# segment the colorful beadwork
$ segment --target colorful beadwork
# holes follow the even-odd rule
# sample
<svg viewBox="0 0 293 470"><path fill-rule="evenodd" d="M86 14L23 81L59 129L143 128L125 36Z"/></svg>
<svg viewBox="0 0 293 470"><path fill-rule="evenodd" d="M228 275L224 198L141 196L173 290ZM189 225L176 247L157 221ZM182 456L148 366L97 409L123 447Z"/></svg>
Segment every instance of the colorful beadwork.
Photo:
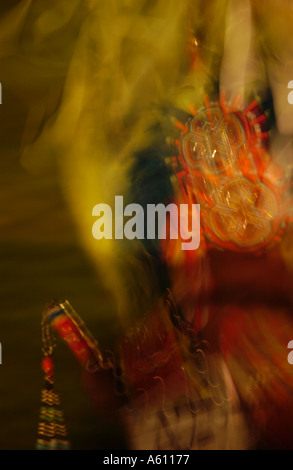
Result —
<svg viewBox="0 0 293 470"><path fill-rule="evenodd" d="M56 346L54 332L55 330L66 343L81 365L86 370L90 372L94 372L99 368L105 368L109 365L105 365L98 345L79 317L67 301L59 302L54 301L43 311L42 330L43 350L44 356L42 362L42 367L45 378L45 384L42 391L40 417L38 429L38 437L36 447L40 450L63 450L70 449L70 443L67 437L67 432L60 404L60 398L58 394L54 389L54 379L53 372L54 368L53 359L53 353Z"/></svg>
<svg viewBox="0 0 293 470"><path fill-rule="evenodd" d="M36 446L37 450L69 450L71 446L67 436L67 432L63 412L61 408L60 398L58 394L54 389L53 364L53 357L45 356L42 362L42 366L45 378L45 384L41 394L41 402L40 417L38 429L38 436Z"/></svg>

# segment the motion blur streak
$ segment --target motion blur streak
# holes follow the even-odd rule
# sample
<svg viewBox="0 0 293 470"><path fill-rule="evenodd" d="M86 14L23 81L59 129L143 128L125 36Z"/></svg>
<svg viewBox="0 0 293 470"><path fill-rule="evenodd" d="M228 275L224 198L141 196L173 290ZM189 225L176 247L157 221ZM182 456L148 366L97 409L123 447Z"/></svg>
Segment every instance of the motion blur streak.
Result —
<svg viewBox="0 0 293 470"><path fill-rule="evenodd" d="M127 409L134 446L140 447L150 442L140 436L140 420L151 418L148 430L152 444L164 428L161 446L246 448L255 446L292 448L292 367L287 361L287 343L293 339L291 314L292 304L292 160L293 106L288 103L288 83L293 79L292 2L272 0L181 0L39 0L35 2L23 0L7 12L0 25L1 80L4 102L7 91L19 98L25 110L26 121L21 144L21 165L33 175L58 173L60 184L79 231L80 241L115 302L117 317L127 332L122 341L122 359L124 374L131 389L128 405L138 405L138 415ZM192 253L179 251L176 243L151 246L135 240L95 240L92 235L92 208L99 203L113 205L117 194L123 196L126 203L166 202L202 198L205 213L200 251ZM142 325L133 321L151 311ZM170 288L166 302L160 296ZM151 410L146 417L144 410L150 402ZM104 396L111 396L105 384Z"/></svg>
<svg viewBox="0 0 293 470"><path fill-rule="evenodd" d="M98 2L92 1L61 1L47 2L23 1L2 20L6 28L1 28L2 57L6 56L1 77L5 86L21 96L28 110L21 162L27 170L36 174L53 169L57 162L63 189L80 231L83 243L117 301L117 308L125 319L130 310L129 299L133 298L139 303L138 310L147 305L151 290L149 284L152 278L152 261L146 261L140 266L139 258L144 249L133 242L127 246L106 240L96 243L91 236L91 207L100 202L112 205L116 194L127 195L130 189L128 171L133 161L133 153L149 146L153 138L149 129L159 118L158 104L170 99L184 107L191 101L195 102L198 96L204 91L206 82L212 83L208 65L214 63L218 51L213 49L222 33L212 25L224 15L223 2L213 2L214 11L219 13L212 22L206 17L198 16L200 6L188 1L178 3L174 0L150 2L134 0ZM188 36L194 24L204 30L206 26L208 47L204 73L189 72L185 51ZM135 305L131 305L131 310L135 311ZM134 275L135 283L130 279Z"/></svg>

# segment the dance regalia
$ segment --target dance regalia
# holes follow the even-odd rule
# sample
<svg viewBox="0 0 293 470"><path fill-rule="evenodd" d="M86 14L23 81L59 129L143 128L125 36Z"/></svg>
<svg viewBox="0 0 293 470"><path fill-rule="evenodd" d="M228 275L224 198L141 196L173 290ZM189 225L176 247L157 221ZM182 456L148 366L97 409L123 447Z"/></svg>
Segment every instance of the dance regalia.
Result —
<svg viewBox="0 0 293 470"><path fill-rule="evenodd" d="M42 365L47 385L42 395L43 406L40 419L38 448L66 448L68 444L62 416L56 410L53 390L53 330L57 331L66 342L86 373L94 379L91 393L99 406L100 395L94 389L105 387L102 374L110 372L114 390L120 390L123 400L112 405L122 407L131 448L191 449L204 448L248 448L259 444L291 447L293 430L288 410L293 382L293 374L286 359L286 345L293 335L293 326L288 316L288 305L276 305L274 313L264 298L267 289L277 290L269 299L276 303L293 280L280 256L280 243L289 230L286 212L288 191L282 169L272 161L269 151L269 131L266 117L256 100L241 111L238 99L229 108L223 95L215 103L205 95L202 109L197 110L191 105L189 114L172 117L173 132L165 138L170 154L164 155L173 186L173 201L186 204L199 203L201 208L201 242L198 251L181 251L180 240L161 240L160 255L169 272L170 285L151 313L126 333L119 346L115 361L112 355L104 356L97 343L68 302L57 302L48 306L43 317L44 360ZM277 269L285 285L268 274L265 269ZM260 275L252 287L249 281L254 269Z"/></svg>

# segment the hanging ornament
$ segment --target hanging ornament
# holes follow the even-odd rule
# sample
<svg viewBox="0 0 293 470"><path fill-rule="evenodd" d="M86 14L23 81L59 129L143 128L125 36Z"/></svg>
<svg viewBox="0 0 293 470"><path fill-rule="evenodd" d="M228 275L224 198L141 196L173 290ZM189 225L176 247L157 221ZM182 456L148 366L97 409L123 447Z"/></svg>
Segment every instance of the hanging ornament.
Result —
<svg viewBox="0 0 293 470"><path fill-rule="evenodd" d="M59 394L54 390L53 363L53 356L45 355L42 362L42 368L44 372L45 383L41 395L41 406L39 423L38 428L38 436L36 446L37 450L69 450L71 446L67 435L67 431L61 406Z"/></svg>
<svg viewBox="0 0 293 470"><path fill-rule="evenodd" d="M58 332L60 336L67 344L83 368L90 372L95 372L99 367L109 368L109 365L103 363L103 359L96 341L91 335L79 317L72 308L68 301L62 302L53 302L43 311L42 328L43 354L42 367L44 373L45 383L41 395L41 406L36 447L39 450L66 450L70 449L70 443L67 436L67 431L61 406L59 394L55 391L54 384L54 374L53 355L56 345L54 331Z"/></svg>

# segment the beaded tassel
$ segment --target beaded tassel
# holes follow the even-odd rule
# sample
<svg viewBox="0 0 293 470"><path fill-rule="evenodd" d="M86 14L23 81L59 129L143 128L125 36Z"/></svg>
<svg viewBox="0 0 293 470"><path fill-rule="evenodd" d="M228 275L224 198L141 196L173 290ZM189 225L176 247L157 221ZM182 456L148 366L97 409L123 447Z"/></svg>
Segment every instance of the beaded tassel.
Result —
<svg viewBox="0 0 293 470"><path fill-rule="evenodd" d="M59 336L63 339L84 369L90 372L95 372L98 368L109 369L110 364L105 364L100 350L96 340L93 338L80 318L72 308L68 301L53 301L44 309L42 320L42 331L43 353L44 357L42 363L42 368L44 372L45 382L41 397L41 407L36 448L42 450L66 450L70 448L70 444L67 435L67 430L64 421L64 417L60 405L60 399L54 388L53 363L53 355L56 345L54 332L58 332Z"/></svg>
<svg viewBox="0 0 293 470"><path fill-rule="evenodd" d="M42 362L42 368L44 372L45 383L41 395L41 402L40 417L38 429L38 436L36 446L37 450L70 450L70 443L67 437L67 431L62 410L61 410L59 394L54 390L53 363L52 357L45 356Z"/></svg>

